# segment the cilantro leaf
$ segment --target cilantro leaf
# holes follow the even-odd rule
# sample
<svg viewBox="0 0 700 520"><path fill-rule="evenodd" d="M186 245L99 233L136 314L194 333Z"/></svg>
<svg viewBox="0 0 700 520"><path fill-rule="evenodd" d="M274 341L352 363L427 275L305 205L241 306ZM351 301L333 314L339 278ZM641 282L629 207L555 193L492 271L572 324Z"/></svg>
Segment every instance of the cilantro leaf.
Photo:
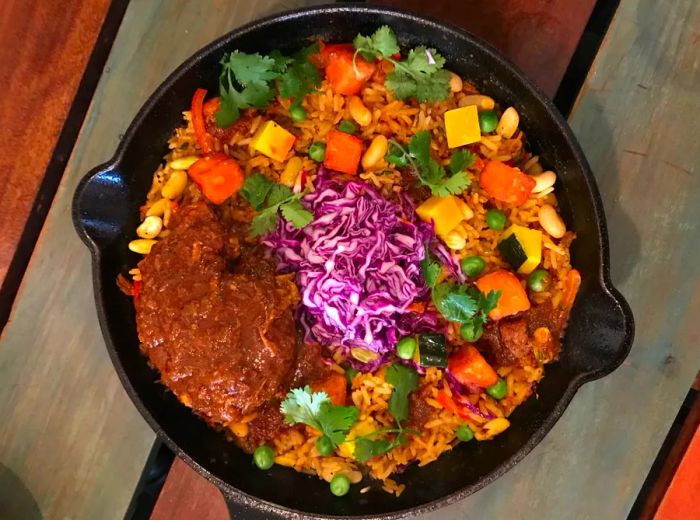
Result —
<svg viewBox="0 0 700 520"><path fill-rule="evenodd" d="M251 228L250 228L252 236L261 236L273 230L277 222L277 207L273 208L269 208L256 215L251 222Z"/></svg>
<svg viewBox="0 0 700 520"><path fill-rule="evenodd" d="M435 50L420 46L410 50L405 60L399 61L392 57L400 51L396 36L388 26L382 26L370 36L358 34L353 41L356 52L369 61L373 61L379 58L391 62L396 68L386 76L385 84L394 94L397 99L405 99L413 96L421 102L441 101L447 99L450 93L449 84L450 76L448 72L442 69L446 59Z"/></svg>
<svg viewBox="0 0 700 520"><path fill-rule="evenodd" d="M359 416L359 410L354 406L334 406L325 392L313 392L308 385L303 388L295 388L290 391L280 406L280 411L285 417L285 423L290 424L302 423L317 429L329 438L336 447L344 441L347 434L352 426L356 423Z"/></svg>
<svg viewBox="0 0 700 520"><path fill-rule="evenodd" d="M355 446L353 455L356 460L361 463L364 463L368 461L372 458L386 453L394 447L393 442L387 439L382 439L372 440L366 437L360 437L354 440Z"/></svg>
<svg viewBox="0 0 700 520"><path fill-rule="evenodd" d="M230 54L225 66L230 67L234 74L236 80L241 86L245 87L252 83L265 83L278 78L277 64L276 60L267 56L262 56L258 53L250 54L244 53L237 50Z"/></svg>
<svg viewBox="0 0 700 520"><path fill-rule="evenodd" d="M432 260L430 254L428 247L424 245L425 255L421 262L421 270L427 286L431 289L435 287L439 275L441 271L441 266L439 262Z"/></svg>
<svg viewBox="0 0 700 520"><path fill-rule="evenodd" d="M295 227L300 228L304 227L310 223L313 219L313 214L302 205L301 201L297 198L293 198L279 207L285 220L292 223Z"/></svg>
<svg viewBox="0 0 700 520"><path fill-rule="evenodd" d="M300 102L307 94L311 92L320 84L321 80L318 70L314 64L309 61L310 56L318 52L319 44L315 43L295 53L287 64L288 66L280 78L280 95L285 98L294 98L296 102Z"/></svg>
<svg viewBox="0 0 700 520"><path fill-rule="evenodd" d="M275 184L271 187L267 201L267 206L277 206L288 200L295 195L289 187L281 184Z"/></svg>
<svg viewBox="0 0 700 520"><path fill-rule="evenodd" d="M456 322L463 323L469 320L476 314L479 309L479 302L472 295L468 294L466 286L449 283L441 283L434 288L432 294L433 301L436 307L446 320Z"/></svg>
<svg viewBox="0 0 700 520"><path fill-rule="evenodd" d="M419 46L409 51L405 65L415 73L422 73L428 75L435 73L443 67L445 63L445 58L434 49L429 49L423 46ZM432 60L428 57L431 56Z"/></svg>
<svg viewBox="0 0 700 520"><path fill-rule="evenodd" d="M245 198L254 210L259 210L267 197L274 184L260 173L256 173L246 179L240 193Z"/></svg>
<svg viewBox="0 0 700 520"><path fill-rule="evenodd" d="M431 162L430 149L430 145L431 139L430 132L426 130L423 130L418 132L414 135L409 143L408 148L409 151L419 164L424 167Z"/></svg>
<svg viewBox="0 0 700 520"><path fill-rule="evenodd" d="M471 184L471 180L467 176L466 172L462 171L448 178L443 180L437 184L431 185L432 193L438 196L459 195Z"/></svg>
<svg viewBox="0 0 700 520"><path fill-rule="evenodd" d="M451 154L449 166L453 176L468 169L472 166L476 160L476 156L467 149L457 149Z"/></svg>
<svg viewBox="0 0 700 520"><path fill-rule="evenodd" d="M399 424L408 418L409 412L409 394L418 387L419 379L418 373L412 368L398 363L395 363L386 368L385 380L394 387L388 402L388 407L389 411L394 417Z"/></svg>
<svg viewBox="0 0 700 520"><path fill-rule="evenodd" d="M293 60L292 58L285 56L278 50L274 50L267 56L274 61L274 70L279 73L283 73L286 71L287 67Z"/></svg>
<svg viewBox="0 0 700 520"><path fill-rule="evenodd" d="M497 290L498 291L491 290L485 297L481 294L480 306L483 313L487 315L492 310L496 307L503 291Z"/></svg>

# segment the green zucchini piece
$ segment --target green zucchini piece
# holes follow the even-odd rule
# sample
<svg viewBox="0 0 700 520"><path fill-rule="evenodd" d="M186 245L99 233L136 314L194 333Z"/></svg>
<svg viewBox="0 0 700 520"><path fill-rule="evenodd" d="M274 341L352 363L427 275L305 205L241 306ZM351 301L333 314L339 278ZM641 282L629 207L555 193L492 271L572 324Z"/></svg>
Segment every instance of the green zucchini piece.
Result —
<svg viewBox="0 0 700 520"><path fill-rule="evenodd" d="M418 339L420 362L421 366L447 368L447 353L445 336L442 334L419 334Z"/></svg>
<svg viewBox="0 0 700 520"><path fill-rule="evenodd" d="M497 247L504 259L517 271L527 260L527 255L523 247L519 241L515 233L512 234L500 242Z"/></svg>

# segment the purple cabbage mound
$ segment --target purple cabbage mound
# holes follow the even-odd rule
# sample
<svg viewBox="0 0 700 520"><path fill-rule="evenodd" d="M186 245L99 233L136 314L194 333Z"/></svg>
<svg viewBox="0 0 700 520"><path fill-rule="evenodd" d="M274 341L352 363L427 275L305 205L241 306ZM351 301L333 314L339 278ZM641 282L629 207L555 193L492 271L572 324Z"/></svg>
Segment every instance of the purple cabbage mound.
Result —
<svg viewBox="0 0 700 520"><path fill-rule="evenodd" d="M397 202L387 200L368 184L355 180L344 182L330 176L328 171L321 167L316 182L316 191L303 197L302 204L314 214L314 220L304 228L298 229L281 219L275 231L265 236L263 243L275 252L279 272L295 272L302 300L298 317L305 330L307 341L315 341L331 350L342 349L342 354L352 365L365 371L372 371L393 359L396 343L402 336L437 329L437 315L430 313L414 314L409 309L410 303L429 296L419 265L425 254L423 245L433 240L432 226L417 219L412 202L406 195ZM358 362L349 353L355 346L374 352L377 358L367 363Z"/></svg>

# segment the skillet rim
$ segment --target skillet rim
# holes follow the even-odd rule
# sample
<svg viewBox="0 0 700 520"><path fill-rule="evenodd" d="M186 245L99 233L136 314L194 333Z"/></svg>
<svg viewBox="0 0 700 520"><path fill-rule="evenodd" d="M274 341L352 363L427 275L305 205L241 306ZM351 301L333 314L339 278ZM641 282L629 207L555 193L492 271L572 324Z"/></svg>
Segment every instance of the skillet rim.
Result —
<svg viewBox="0 0 700 520"><path fill-rule="evenodd" d="M551 100L514 65L490 44L466 30L430 17L423 16L406 9L348 4L326 4L284 11L253 20L219 37L184 60L152 93L141 107L125 132L110 160L92 169L81 179L76 187L72 203L72 220L78 234L90 251L95 302L101 330L110 357L121 382L130 398L143 417L159 438L192 468L223 491L226 497L245 507L268 513L289 517L329 519L360 518L383 520L398 519L429 512L456 503L496 480L517 464L537 446L560 418L578 389L587 382L603 377L616 369L626 358L631 348L634 335L633 315L627 302L611 282L607 225L601 197L594 176L579 144L568 124ZM412 23L431 26L441 32L464 38L514 76L523 88L541 104L552 118L558 132L564 136L576 163L580 167L592 206L600 244L598 286L617 308L624 322L624 335L614 358L608 365L577 374L568 383L565 391L539 427L516 452L497 467L474 483L442 497L420 505L392 512L359 516L322 515L303 512L261 499L239 490L213 474L194 460L171 439L146 408L133 386L118 356L107 322L107 309L103 302L101 277L102 250L83 225L81 211L82 196L90 182L98 175L118 168L137 131L160 98L173 87L174 83L207 56L226 46L230 40L284 20L304 19L308 15L322 15L330 11L347 13L350 17L357 14L394 16Z"/></svg>

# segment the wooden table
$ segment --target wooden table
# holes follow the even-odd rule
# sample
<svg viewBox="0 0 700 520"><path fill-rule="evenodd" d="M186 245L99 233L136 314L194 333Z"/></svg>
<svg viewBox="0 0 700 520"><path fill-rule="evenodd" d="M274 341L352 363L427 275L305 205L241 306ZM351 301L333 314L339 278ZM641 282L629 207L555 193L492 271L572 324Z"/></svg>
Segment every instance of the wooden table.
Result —
<svg viewBox="0 0 700 520"><path fill-rule="evenodd" d="M624 365L609 377L584 386L550 434L525 460L503 478L468 499L443 510L429 518L491 517L496 518L625 518L700 363L700 325L695 317L700 308L700 271L697 221L700 217L697 141L700 137L697 51L700 38L700 4L692 0L670 0L662 4L643 0L623 0L570 121L596 173L608 216L613 279L632 305L638 325L634 348ZM74 233L70 220L70 200L77 181L89 168L109 158L128 123L155 86L186 57L213 38L257 16L303 2L198 0L131 1L33 256L14 309L13 319L3 331L0 347L0 503L0 516L23 518L122 518L153 442L153 434L130 403L111 366L96 321L90 277L89 255Z"/></svg>

